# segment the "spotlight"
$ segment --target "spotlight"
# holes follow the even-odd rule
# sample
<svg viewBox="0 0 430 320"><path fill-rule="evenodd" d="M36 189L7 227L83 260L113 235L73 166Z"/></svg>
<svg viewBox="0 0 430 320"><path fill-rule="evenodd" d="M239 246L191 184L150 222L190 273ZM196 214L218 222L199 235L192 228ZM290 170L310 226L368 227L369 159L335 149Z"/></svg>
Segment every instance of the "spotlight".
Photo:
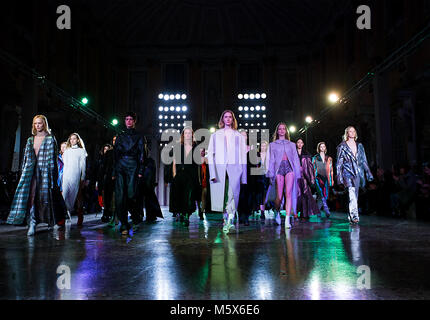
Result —
<svg viewBox="0 0 430 320"><path fill-rule="evenodd" d="M254 111L254 107L252 107L251 106L250 111Z"/></svg>
<svg viewBox="0 0 430 320"><path fill-rule="evenodd" d="M312 123L313 120L311 116L307 116L305 119L306 122L308 123Z"/></svg>
<svg viewBox="0 0 430 320"><path fill-rule="evenodd" d="M186 119L186 115L182 115L184 116L181 118Z"/></svg>
<svg viewBox="0 0 430 320"><path fill-rule="evenodd" d="M254 118L254 114L251 114L251 118Z"/></svg>
<svg viewBox="0 0 430 320"><path fill-rule="evenodd" d="M247 95L246 93L244 96L244 99L248 99L249 97L248 93Z"/></svg>
<svg viewBox="0 0 430 320"><path fill-rule="evenodd" d="M179 114L177 117L177 119L180 119L181 118Z"/></svg>
<svg viewBox="0 0 430 320"><path fill-rule="evenodd" d="M260 126L260 123L257 123L257 126Z"/></svg>
<svg viewBox="0 0 430 320"><path fill-rule="evenodd" d="M84 97L81 99L81 101L84 105L88 104L89 101L88 98Z"/></svg>
<svg viewBox="0 0 430 320"><path fill-rule="evenodd" d="M211 127L210 130L211 133L214 133L216 129L214 128L216 127Z"/></svg>
<svg viewBox="0 0 430 320"><path fill-rule="evenodd" d="M255 96L256 99L260 99L261 95L257 93Z"/></svg>
<svg viewBox="0 0 430 320"><path fill-rule="evenodd" d="M238 94L238 99L241 99L239 100L243 99L243 95L242 94Z"/></svg>
<svg viewBox="0 0 430 320"><path fill-rule="evenodd" d="M256 118L260 118L260 115L258 114L257 113Z"/></svg>
<svg viewBox="0 0 430 320"><path fill-rule="evenodd" d="M245 126L248 126L248 123L245 123Z"/></svg>
<svg viewBox="0 0 430 320"><path fill-rule="evenodd" d="M264 93L262 93L261 96L262 99L266 99L267 95Z"/></svg>
<svg viewBox="0 0 430 320"><path fill-rule="evenodd" d="M162 127L162 123L159 123L159 126Z"/></svg>
<svg viewBox="0 0 430 320"><path fill-rule="evenodd" d="M162 115L159 115L159 118L160 120L164 118L163 117Z"/></svg>
<svg viewBox="0 0 430 320"><path fill-rule="evenodd" d="M175 96L172 94L169 96L170 100L174 100Z"/></svg>
<svg viewBox="0 0 430 320"><path fill-rule="evenodd" d="M158 96L159 99L163 99L164 95L160 93Z"/></svg>
<svg viewBox="0 0 430 320"><path fill-rule="evenodd" d="M188 99L187 98L187 95L186 94L182 94L181 98L184 100Z"/></svg>
<svg viewBox="0 0 430 320"><path fill-rule="evenodd" d="M244 111L248 111L249 109L246 105L244 108Z"/></svg>
<svg viewBox="0 0 430 320"><path fill-rule="evenodd" d="M245 114L245 118L249 118L249 115L247 114Z"/></svg>
<svg viewBox="0 0 430 320"><path fill-rule="evenodd" d="M329 93L328 99L330 102L334 104L335 103L339 101L339 97L337 93L331 93L330 95Z"/></svg>
<svg viewBox="0 0 430 320"><path fill-rule="evenodd" d="M265 111L266 109L265 105L264 107L263 105L261 108L262 111Z"/></svg>
<svg viewBox="0 0 430 320"><path fill-rule="evenodd" d="M176 94L175 96L176 100L178 100L182 97L181 96L180 94Z"/></svg>
<svg viewBox="0 0 430 320"><path fill-rule="evenodd" d="M174 118L173 114L171 117L170 115L170 119L173 120Z"/></svg>
<svg viewBox="0 0 430 320"><path fill-rule="evenodd" d="M243 111L243 107L241 106L239 106L238 110L241 111Z"/></svg>
<svg viewBox="0 0 430 320"><path fill-rule="evenodd" d="M181 107L177 106L176 108L176 112L180 112L181 111Z"/></svg>
<svg viewBox="0 0 430 320"><path fill-rule="evenodd" d="M174 106L171 106L170 109L170 111L174 111L175 110Z"/></svg>
<svg viewBox="0 0 430 320"><path fill-rule="evenodd" d="M167 112L169 111L169 108L168 107L164 107L164 111Z"/></svg>
<svg viewBox="0 0 430 320"><path fill-rule="evenodd" d="M180 127L180 124L178 124L178 127Z"/></svg>
<svg viewBox="0 0 430 320"><path fill-rule="evenodd" d="M265 123L264 121L263 126L266 126L266 122Z"/></svg>
<svg viewBox="0 0 430 320"><path fill-rule="evenodd" d="M166 122L165 127L168 127L168 124Z"/></svg>
<svg viewBox="0 0 430 320"><path fill-rule="evenodd" d="M161 112L162 112L164 108L162 107L164 106L160 106L158 110Z"/></svg>
<svg viewBox="0 0 430 320"><path fill-rule="evenodd" d="M164 99L165 101L169 101L169 95L165 94L167 95L164 95Z"/></svg>
<svg viewBox="0 0 430 320"><path fill-rule="evenodd" d="M185 106L183 106L182 109L183 112L186 112L187 111L187 107Z"/></svg>
<svg viewBox="0 0 430 320"><path fill-rule="evenodd" d="M261 107L260 106L256 106L256 111L260 111Z"/></svg>
<svg viewBox="0 0 430 320"><path fill-rule="evenodd" d="M167 114L165 117L164 115L164 119L168 119L168 118Z"/></svg>
<svg viewBox="0 0 430 320"><path fill-rule="evenodd" d="M119 122L116 118L112 120L112 125L114 126L118 125Z"/></svg>
<svg viewBox="0 0 430 320"><path fill-rule="evenodd" d="M161 129L158 131L161 133L164 131ZM159 145L162 146L162 144Z"/></svg>
<svg viewBox="0 0 430 320"><path fill-rule="evenodd" d="M172 122L171 127L174 127L174 124Z"/></svg>
<svg viewBox="0 0 430 320"><path fill-rule="evenodd" d="M242 118L242 114L239 114L239 118Z"/></svg>
<svg viewBox="0 0 430 320"><path fill-rule="evenodd" d="M265 118L266 118L266 115L264 113L262 117Z"/></svg>
<svg viewBox="0 0 430 320"><path fill-rule="evenodd" d="M296 131L296 127L293 125L289 127L289 131L292 133L295 133Z"/></svg>
<svg viewBox="0 0 430 320"><path fill-rule="evenodd" d="M255 96L254 94L250 94L249 98L252 100L256 97Z"/></svg>

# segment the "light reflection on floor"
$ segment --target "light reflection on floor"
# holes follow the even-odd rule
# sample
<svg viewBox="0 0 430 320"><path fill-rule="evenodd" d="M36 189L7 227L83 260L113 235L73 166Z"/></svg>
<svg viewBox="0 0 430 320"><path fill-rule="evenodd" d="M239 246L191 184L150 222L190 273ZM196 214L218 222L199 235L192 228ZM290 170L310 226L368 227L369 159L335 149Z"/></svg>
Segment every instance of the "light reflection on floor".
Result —
<svg viewBox="0 0 430 320"><path fill-rule="evenodd" d="M171 214L165 211L166 219L153 224L143 224L136 232L124 237L120 235L118 228L112 230L97 220L88 222L80 229L73 225L65 230L52 233L47 231L38 233L35 238L27 238L24 230L3 233L0 225L0 299L159 299L164 300L187 299L256 299L260 300L285 299L418 299L430 297L430 281L427 273L430 266L430 226L417 222L401 222L393 219L363 216L359 226L351 226L346 222L344 214L335 213L330 220L313 217L310 222L297 222L290 231L273 224L273 219L268 219L264 225L258 219L251 222L250 226L241 226L227 235L222 232L222 215L208 214L205 221L199 221L198 216L194 214L188 227L172 219ZM60 265L69 266L71 271L71 288L67 290L58 290L56 269ZM359 289L360 266L370 266L371 290ZM413 274L404 271L412 265L416 266Z"/></svg>

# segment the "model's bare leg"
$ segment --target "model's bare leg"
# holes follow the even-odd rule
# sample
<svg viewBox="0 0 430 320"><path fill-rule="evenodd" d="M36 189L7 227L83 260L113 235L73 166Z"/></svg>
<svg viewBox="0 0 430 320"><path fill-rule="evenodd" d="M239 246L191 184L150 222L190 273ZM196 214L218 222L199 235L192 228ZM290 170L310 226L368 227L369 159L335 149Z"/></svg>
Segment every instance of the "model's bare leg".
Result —
<svg viewBox="0 0 430 320"><path fill-rule="evenodd" d="M292 204L292 191L294 179L294 174L293 172L289 172L286 176L285 181L285 187L286 209L285 228L291 228L290 221L290 216Z"/></svg>
<svg viewBox="0 0 430 320"><path fill-rule="evenodd" d="M275 216L275 220L276 224L281 225L280 208L283 196L284 184L284 176L280 175L277 175L276 178L276 192L277 196L275 202L275 212L276 210Z"/></svg>

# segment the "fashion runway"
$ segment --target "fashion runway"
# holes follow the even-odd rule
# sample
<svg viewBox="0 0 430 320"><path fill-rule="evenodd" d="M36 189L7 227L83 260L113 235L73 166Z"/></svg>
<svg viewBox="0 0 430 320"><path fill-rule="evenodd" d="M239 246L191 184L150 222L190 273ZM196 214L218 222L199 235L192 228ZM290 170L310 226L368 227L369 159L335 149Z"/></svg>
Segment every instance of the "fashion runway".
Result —
<svg viewBox="0 0 430 320"><path fill-rule="evenodd" d="M210 214L201 222L196 214L192 216L188 227L174 220L169 212L163 207L165 219L151 224L142 224L137 232L123 237L117 229L110 229L92 215L86 216L83 228L78 229L74 220L72 227L59 232L38 231L35 237L26 237L26 228L16 228L4 225L0 226L0 299L191 299L274 299L350 299L355 300L378 299L430 299L430 225L419 222L369 216L362 216L358 226L350 226L344 213L333 213L330 219L312 217L309 222L297 222L286 234L283 226L275 226L272 219L266 219L265 225L258 220L250 220L250 226L242 226L226 235L222 233L222 218L220 214ZM56 272L59 266L70 270L69 288L59 289L58 282L64 271Z"/></svg>

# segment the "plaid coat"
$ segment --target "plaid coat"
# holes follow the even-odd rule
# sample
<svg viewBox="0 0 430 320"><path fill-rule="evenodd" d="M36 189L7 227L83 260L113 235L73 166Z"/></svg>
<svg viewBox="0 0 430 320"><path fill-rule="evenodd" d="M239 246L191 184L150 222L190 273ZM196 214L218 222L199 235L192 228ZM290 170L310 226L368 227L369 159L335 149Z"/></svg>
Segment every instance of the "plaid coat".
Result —
<svg viewBox="0 0 430 320"><path fill-rule="evenodd" d="M8 224L12 224L19 225L23 224L29 210L28 203L31 191L32 178L36 179L35 210L36 219L37 223L48 223L50 226L64 219L66 213L64 203L57 183L58 173L57 164L58 154L57 143L55 137L51 135L47 135L44 139L40 147L37 157L34 150L34 137L28 138L24 153L21 177L16 190L7 221Z"/></svg>

